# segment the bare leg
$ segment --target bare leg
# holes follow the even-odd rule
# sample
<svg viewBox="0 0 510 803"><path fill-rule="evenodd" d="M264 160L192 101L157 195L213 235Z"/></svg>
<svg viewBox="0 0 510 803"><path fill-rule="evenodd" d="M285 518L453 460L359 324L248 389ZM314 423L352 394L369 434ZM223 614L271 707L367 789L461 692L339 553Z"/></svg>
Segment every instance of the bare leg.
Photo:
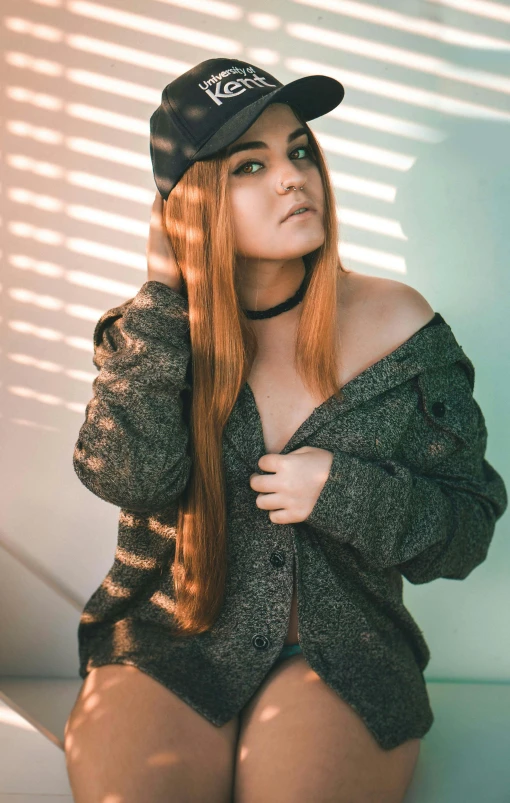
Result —
<svg viewBox="0 0 510 803"><path fill-rule="evenodd" d="M160 683L133 666L109 664L92 670L84 682L65 728L65 752L67 769L75 803L195 803L230 803L233 780L233 768L238 726L238 716L220 728L213 725Z"/></svg>
<svg viewBox="0 0 510 803"><path fill-rule="evenodd" d="M302 655L295 655L270 672L260 688L241 713L235 776L234 803L325 803L402 803L413 775L420 748L420 739L412 739L390 751L383 750L358 714L312 670Z"/></svg>

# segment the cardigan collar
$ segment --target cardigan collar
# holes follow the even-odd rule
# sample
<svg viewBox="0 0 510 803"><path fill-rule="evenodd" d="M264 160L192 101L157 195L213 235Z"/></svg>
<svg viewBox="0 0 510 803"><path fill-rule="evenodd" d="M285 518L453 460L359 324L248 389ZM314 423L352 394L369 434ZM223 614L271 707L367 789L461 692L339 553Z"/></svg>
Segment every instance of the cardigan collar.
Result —
<svg viewBox="0 0 510 803"><path fill-rule="evenodd" d="M474 366L457 342L450 327L437 311L432 320L394 350L364 370L342 387L343 401L332 395L313 410L309 417L301 424L279 453L286 454L306 444L307 438L318 429L345 413L396 386L406 382L422 372L460 361L464 363L472 388L474 387ZM249 467L258 470L258 461L265 451L261 419L251 387L247 382L242 386L224 430L224 435Z"/></svg>

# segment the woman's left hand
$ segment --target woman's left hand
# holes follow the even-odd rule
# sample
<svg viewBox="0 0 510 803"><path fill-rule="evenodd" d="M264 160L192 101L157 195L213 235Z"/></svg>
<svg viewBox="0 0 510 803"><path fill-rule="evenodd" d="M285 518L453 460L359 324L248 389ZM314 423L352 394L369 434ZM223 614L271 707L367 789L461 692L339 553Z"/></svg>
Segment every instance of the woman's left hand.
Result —
<svg viewBox="0 0 510 803"><path fill-rule="evenodd" d="M273 523L288 524L304 521L312 511L329 474L333 458L333 453L324 449L304 446L286 455L270 453L262 456L257 464L262 470L274 473L262 475L255 473L250 476L250 487L259 493L255 502L259 508L271 511L268 516Z"/></svg>

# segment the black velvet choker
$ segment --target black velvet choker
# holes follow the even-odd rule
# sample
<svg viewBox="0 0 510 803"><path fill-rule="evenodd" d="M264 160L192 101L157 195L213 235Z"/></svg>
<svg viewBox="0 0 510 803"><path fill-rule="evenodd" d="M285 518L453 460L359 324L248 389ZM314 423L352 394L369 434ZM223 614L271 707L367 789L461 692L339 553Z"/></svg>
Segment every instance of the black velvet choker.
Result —
<svg viewBox="0 0 510 803"><path fill-rule="evenodd" d="M305 287L308 276L308 270L305 268L305 275L298 289L294 295L288 299L273 307L262 311L256 311L243 309L243 311L249 319L263 319L273 317L293 308L302 301L305 293Z"/></svg>

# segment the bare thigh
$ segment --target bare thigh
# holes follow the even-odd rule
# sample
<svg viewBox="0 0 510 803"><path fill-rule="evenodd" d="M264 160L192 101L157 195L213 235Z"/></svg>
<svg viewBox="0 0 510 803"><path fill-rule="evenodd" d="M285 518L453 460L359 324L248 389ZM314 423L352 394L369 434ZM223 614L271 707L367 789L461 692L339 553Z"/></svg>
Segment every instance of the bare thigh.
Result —
<svg viewBox="0 0 510 803"><path fill-rule="evenodd" d="M65 727L65 753L67 770L75 803L204 803L231 803L233 771L238 725L238 716L221 727L216 727L161 684L134 666L109 664L92 670L85 679Z"/></svg>
<svg viewBox="0 0 510 803"><path fill-rule="evenodd" d="M410 740L390 751L381 748L358 714L312 670L302 655L295 655L270 672L257 692L241 712L234 781L234 803L326 803L402 803L413 776L420 749L420 739Z"/></svg>

